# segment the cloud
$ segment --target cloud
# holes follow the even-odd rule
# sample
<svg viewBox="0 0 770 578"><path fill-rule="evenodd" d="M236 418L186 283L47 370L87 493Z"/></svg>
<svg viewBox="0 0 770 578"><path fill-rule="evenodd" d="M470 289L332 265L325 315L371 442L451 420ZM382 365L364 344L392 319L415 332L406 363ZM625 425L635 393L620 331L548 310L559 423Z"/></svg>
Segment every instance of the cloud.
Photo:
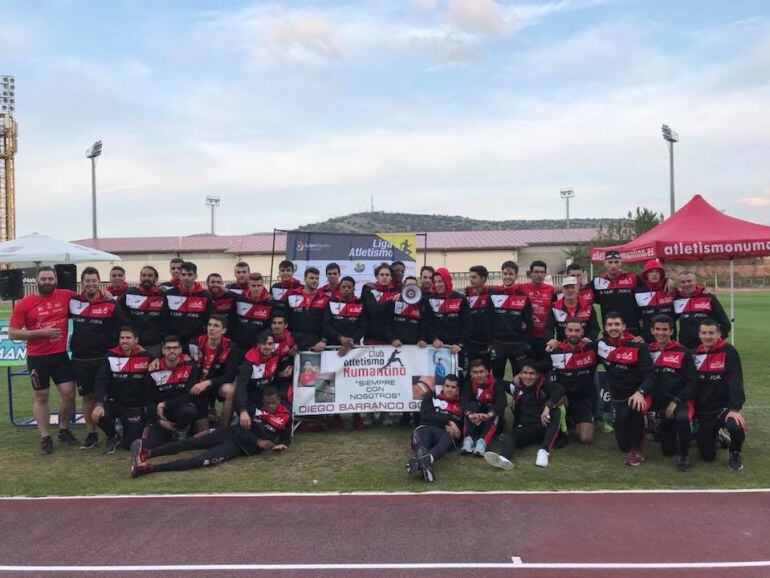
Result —
<svg viewBox="0 0 770 578"><path fill-rule="evenodd" d="M758 196L744 197L740 199L740 202L747 205L755 207L770 207L770 187L766 187Z"/></svg>
<svg viewBox="0 0 770 578"><path fill-rule="evenodd" d="M448 16L451 22L463 29L476 33L493 36L501 35L505 31L504 8L494 0L448 0Z"/></svg>

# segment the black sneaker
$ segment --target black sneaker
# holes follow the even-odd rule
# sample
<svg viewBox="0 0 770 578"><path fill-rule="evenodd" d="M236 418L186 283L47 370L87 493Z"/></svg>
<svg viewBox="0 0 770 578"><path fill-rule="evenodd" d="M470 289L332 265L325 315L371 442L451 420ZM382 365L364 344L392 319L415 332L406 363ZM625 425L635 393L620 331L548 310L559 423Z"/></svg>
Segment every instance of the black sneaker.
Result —
<svg viewBox="0 0 770 578"><path fill-rule="evenodd" d="M95 432L89 432L85 438L80 446L80 449L91 449L97 446L98 440L98 434Z"/></svg>
<svg viewBox="0 0 770 578"><path fill-rule="evenodd" d="M53 445L52 440L50 435L42 438L41 439L40 452L44 455L48 455L52 453L53 449Z"/></svg>
<svg viewBox="0 0 770 578"><path fill-rule="evenodd" d="M740 452L730 452L729 460L728 464L730 469L737 471L742 470L743 468L742 458L741 457Z"/></svg>
<svg viewBox="0 0 770 578"><path fill-rule="evenodd" d="M417 461L424 481L428 483L432 483L436 481L435 475L432 469L432 457L422 448L418 448L417 457Z"/></svg>
<svg viewBox="0 0 770 578"><path fill-rule="evenodd" d="M114 454L121 440L121 436L115 435L107 438L103 452L105 454Z"/></svg>
<svg viewBox="0 0 770 578"><path fill-rule="evenodd" d="M676 459L676 466L678 470L682 472L686 472L689 468L689 461L687 455L677 454Z"/></svg>
<svg viewBox="0 0 770 578"><path fill-rule="evenodd" d="M410 457L407 461L405 466L408 474L416 474L419 470L419 463L417 457Z"/></svg>
<svg viewBox="0 0 770 578"><path fill-rule="evenodd" d="M59 429L57 436L59 443L73 446L75 445L79 445L80 442L77 439L72 433L70 429Z"/></svg>

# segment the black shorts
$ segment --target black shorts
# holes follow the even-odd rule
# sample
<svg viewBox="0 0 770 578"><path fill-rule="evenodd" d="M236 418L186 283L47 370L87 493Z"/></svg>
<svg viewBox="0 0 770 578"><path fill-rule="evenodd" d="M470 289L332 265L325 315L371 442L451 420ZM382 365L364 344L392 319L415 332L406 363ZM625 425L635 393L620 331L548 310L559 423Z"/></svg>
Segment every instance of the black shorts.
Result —
<svg viewBox="0 0 770 578"><path fill-rule="evenodd" d="M104 362L104 358L84 359L73 358L71 361L74 371L78 393L82 396L94 393L95 387L95 381L99 371Z"/></svg>
<svg viewBox="0 0 770 578"><path fill-rule="evenodd" d="M593 423L592 399L590 397L580 396L576 396L573 400L567 395L567 419L574 424L585 423Z"/></svg>
<svg viewBox="0 0 770 578"><path fill-rule="evenodd" d="M27 366L32 378L32 385L34 390L46 390L50 388L50 379L57 385L75 380L74 372L69 357L66 352L37 356L29 356L27 359Z"/></svg>

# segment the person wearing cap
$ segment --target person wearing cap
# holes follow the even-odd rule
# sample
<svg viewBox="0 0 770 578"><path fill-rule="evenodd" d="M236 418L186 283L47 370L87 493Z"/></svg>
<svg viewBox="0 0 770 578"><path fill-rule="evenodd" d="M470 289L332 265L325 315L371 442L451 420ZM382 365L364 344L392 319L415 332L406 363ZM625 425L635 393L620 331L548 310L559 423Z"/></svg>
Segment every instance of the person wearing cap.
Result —
<svg viewBox="0 0 770 578"><path fill-rule="evenodd" d="M548 346L553 346L553 341L558 342L565 340L565 327L568 319L578 319L583 327L584 335L588 340L595 341L599 333L599 327L595 310L591 303L586 302L579 294L579 280L575 277L568 276L562 280L562 297L556 300L550 308L546 325L546 335L549 340ZM547 345L546 351L550 350Z"/></svg>
<svg viewBox="0 0 770 578"><path fill-rule="evenodd" d="M578 294L586 303L593 304L594 302L594 293L592 283L585 284L582 282L583 276L582 266L577 262L572 262L567 267L565 273L565 277L575 277L578 282ZM560 300L563 296L563 291L560 290L555 297L555 300Z"/></svg>
<svg viewBox="0 0 770 578"><path fill-rule="evenodd" d="M599 304L601 308L603 323L610 311L619 313L622 317L628 332L634 335L639 335L639 314L634 296L634 292L640 281L638 275L622 270L621 253L616 250L607 250L605 254L604 262L605 272L592 280L595 302Z"/></svg>
<svg viewBox="0 0 770 578"><path fill-rule="evenodd" d="M662 314L674 319L674 295L667 287L667 281L665 271L662 265L656 258L646 263L640 277L640 282L634 290L634 295L640 318L641 336L647 344L655 341L652 332L652 319ZM676 338L675 330L672 338Z"/></svg>

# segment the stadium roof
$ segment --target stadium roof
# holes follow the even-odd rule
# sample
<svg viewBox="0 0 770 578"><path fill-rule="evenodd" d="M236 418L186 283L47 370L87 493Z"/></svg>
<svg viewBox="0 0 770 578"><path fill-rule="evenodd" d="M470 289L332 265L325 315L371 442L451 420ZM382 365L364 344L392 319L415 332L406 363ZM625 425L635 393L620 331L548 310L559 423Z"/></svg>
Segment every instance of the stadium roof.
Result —
<svg viewBox="0 0 770 578"><path fill-rule="evenodd" d="M234 254L254 254L271 252L273 241L273 233L243 235L203 235L152 237L123 237L92 239L81 239L73 242L104 251L120 254L145 253L166 253L219 252ZM580 228L576 229L557 229L431 232L427 233L428 250L448 250L501 249L518 248L536 245L565 245L590 242L595 239L597 232L596 228ZM280 233L275 235L275 248L277 252L285 252L285 235ZM418 250L422 249L422 238L417 240Z"/></svg>

